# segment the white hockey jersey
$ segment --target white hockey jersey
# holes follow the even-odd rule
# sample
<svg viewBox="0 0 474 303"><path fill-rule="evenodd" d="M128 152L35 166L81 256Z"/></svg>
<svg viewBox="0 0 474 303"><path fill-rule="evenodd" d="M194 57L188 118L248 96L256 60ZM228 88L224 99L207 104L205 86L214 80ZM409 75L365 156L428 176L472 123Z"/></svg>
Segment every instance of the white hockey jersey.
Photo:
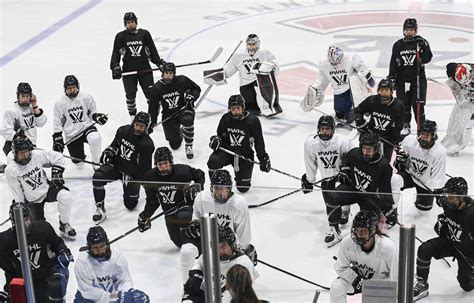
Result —
<svg viewBox="0 0 474 303"><path fill-rule="evenodd" d="M199 220L202 215L206 213L213 213L217 215L219 226L229 226L236 234L239 244L245 249L251 242L252 237L251 232L251 228L248 204L244 197L234 193L228 201L224 203L219 203L214 201L209 190L206 190L201 193L201 199L196 199L194 206L193 219Z"/></svg>
<svg viewBox="0 0 474 303"><path fill-rule="evenodd" d="M12 141L13 137L17 131L21 128L25 130L25 135L30 139L33 144L36 144L37 138L37 127L41 127L45 125L47 121L47 117L44 112L39 116L34 116L33 109L31 104L26 108L19 106L16 101L12 108L4 112L2 126L0 132L6 141Z"/></svg>
<svg viewBox="0 0 474 303"><path fill-rule="evenodd" d="M351 283L359 273L365 279L371 279L397 281L398 277L398 252L395 244L390 238L383 236L375 235L375 247L368 253L363 251L360 245L356 244L349 235L342 240L337 260L334 266L336 272L339 277Z"/></svg>
<svg viewBox="0 0 474 303"><path fill-rule="evenodd" d="M326 59L322 60L319 64L318 68L319 70L319 76L314 86L320 92L324 92L328 85L331 84L335 95L339 95L345 92L350 88L349 83L349 76L360 72L364 73L369 71L368 70L361 58L357 55L352 55L345 54L341 62L337 65L333 65Z"/></svg>
<svg viewBox="0 0 474 303"><path fill-rule="evenodd" d="M31 159L27 165L21 165L9 158L8 164L6 168L5 173L9 187L16 202L25 201L33 203L39 203L43 201L47 194L49 187L47 180L47 175L43 167L59 166L64 168L64 159L62 154L54 151L38 150L32 150Z"/></svg>
<svg viewBox="0 0 474 303"><path fill-rule="evenodd" d="M447 153L445 148L440 143L436 142L434 144L430 149L425 149L421 147L417 140L416 135L408 135L402 142L402 148L409 156L409 172L415 176L428 187L432 190L438 189L443 187L445 183L446 163L446 157ZM413 181L421 187L423 187L417 179L413 178Z"/></svg>
<svg viewBox="0 0 474 303"><path fill-rule="evenodd" d="M279 69L275 56L268 50L264 50L260 49L256 52L254 56L249 56L247 49L239 49L224 66L225 78L229 78L233 75L238 71L240 76L240 86L246 85L256 80L255 70L251 70L255 64L259 62L270 62L276 65L274 71L276 77L279 71Z"/></svg>
<svg viewBox="0 0 474 303"><path fill-rule="evenodd" d="M92 115L97 112L96 103L92 95L80 91L75 98L71 99L64 94L56 101L54 108L54 116L53 133L62 132L65 138L65 142L68 142L93 124Z"/></svg>
<svg viewBox="0 0 474 303"><path fill-rule="evenodd" d="M85 299L88 299L98 303L109 303L111 292L126 291L133 287L133 283L126 258L120 251L111 247L111 258L106 261L100 262L92 257L87 253L82 253L75 262L74 269L78 287L78 290ZM116 303L116 300L111 301Z"/></svg>
<svg viewBox="0 0 474 303"><path fill-rule="evenodd" d="M313 184L316 180L316 174L319 167L320 173L322 178L335 177L339 172L342 158L352 147L350 142L346 137L335 134L334 135L331 140L326 141L322 140L316 135L312 135L307 138L304 144L304 151L305 171L307 180Z"/></svg>

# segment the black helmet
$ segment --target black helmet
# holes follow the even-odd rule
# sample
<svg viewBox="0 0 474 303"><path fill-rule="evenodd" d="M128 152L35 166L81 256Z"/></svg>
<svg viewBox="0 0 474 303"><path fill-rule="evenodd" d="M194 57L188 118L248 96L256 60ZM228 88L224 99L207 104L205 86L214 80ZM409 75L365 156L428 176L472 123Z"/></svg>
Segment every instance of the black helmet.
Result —
<svg viewBox="0 0 474 303"><path fill-rule="evenodd" d="M71 98L75 98L76 97L78 93L71 94L67 94L67 92L66 91L69 86L76 86L79 91L79 87L80 88L78 79L73 75L67 75L64 80L64 84L63 84L66 95Z"/></svg>
<svg viewBox="0 0 474 303"><path fill-rule="evenodd" d="M173 163L173 157L172 153L168 147L159 147L155 150L154 157L154 162L156 166L159 162L169 161L172 165ZM159 170L159 174L164 176L170 174L172 170L168 171L163 171Z"/></svg>
<svg viewBox="0 0 474 303"><path fill-rule="evenodd" d="M18 84L17 89L17 98L18 98L20 94L29 94L31 97L32 93L32 89L29 83L26 83L22 82Z"/></svg>
<svg viewBox="0 0 474 303"><path fill-rule="evenodd" d="M14 200L10 207L9 212L9 218L12 224L12 227L15 227L14 208L15 206L21 208L23 211L23 218L30 217L30 211L28 206L23 202L14 203L16 202ZM26 227L28 233L29 230L27 226L24 226Z"/></svg>
<svg viewBox="0 0 474 303"><path fill-rule="evenodd" d="M211 188L212 196L215 201L219 203L225 203L232 195L232 181L230 173L226 170L220 169L213 172L211 179ZM217 194L215 187L220 188L218 189L227 188L229 191L220 190Z"/></svg>
<svg viewBox="0 0 474 303"><path fill-rule="evenodd" d="M231 108L233 106L241 106L243 113L245 110L245 101L241 95L232 95L229 97L228 104L228 108L229 112ZM232 115L233 118L239 119L243 116L239 115L240 116L234 116Z"/></svg>
<svg viewBox="0 0 474 303"><path fill-rule="evenodd" d="M425 120L425 121L421 126L418 132L418 141L421 147L426 149L431 148L434 144L434 142L438 139L437 132L437 124L435 121L429 120ZM428 141L421 140L420 136L423 131L432 135L432 141L428 142Z"/></svg>
<svg viewBox="0 0 474 303"><path fill-rule="evenodd" d="M359 146L362 154L362 147L365 146L370 146L374 147L375 151L375 153L378 153L380 148L380 138L376 133L372 132L365 132L360 135L359 140ZM370 161L374 158L367 158L363 157L363 159L367 161Z"/></svg>
<svg viewBox="0 0 474 303"><path fill-rule="evenodd" d="M317 127L318 131L318 136L323 140L329 140L333 137L335 128L335 121L333 117L331 116L321 116L318 121ZM332 132L331 135L324 135L320 134L320 130L322 126L331 128Z"/></svg>
<svg viewBox="0 0 474 303"><path fill-rule="evenodd" d="M145 125L145 132L140 134L133 132L137 135L143 135L147 133L151 122L151 118L149 114L146 112L140 111L142 112L138 112L134 118L132 124L132 128L135 123L141 123Z"/></svg>
<svg viewBox="0 0 474 303"><path fill-rule="evenodd" d="M219 258L221 261L225 261L230 259L237 250L237 243L235 234L231 227L227 226L219 226L218 228L219 240L219 244L222 243L226 243L230 246L232 250L232 254L223 254L219 249Z"/></svg>
<svg viewBox="0 0 474 303"><path fill-rule="evenodd" d="M15 163L16 162L20 164L21 165L25 165L29 163L32 157L31 151L34 149L33 146L32 142L26 137L22 136L18 136L16 137L15 137L12 143L12 150ZM21 151L25 151L26 150L28 151L28 155L27 159L20 160L17 156L17 153Z"/></svg>
<svg viewBox="0 0 474 303"><path fill-rule="evenodd" d="M389 79L385 78L383 79L381 79L378 85L377 90L379 90L383 88L389 88L392 92L393 90L393 88L391 83Z"/></svg>
<svg viewBox="0 0 474 303"><path fill-rule="evenodd" d="M417 20L413 18L406 18L403 24L403 30L405 30L407 28L412 28L416 30L417 30L418 25L417 24Z"/></svg>
<svg viewBox="0 0 474 303"><path fill-rule="evenodd" d="M357 235L357 228L367 228L369 231L369 236L372 237L377 232L377 228L379 219L378 215L375 212L367 210L360 210L354 218L351 230L351 237L354 242L359 245L364 245L367 240L365 239L359 239Z"/></svg>
<svg viewBox="0 0 474 303"><path fill-rule="evenodd" d="M163 65L162 72L169 71L174 72L172 73L176 74L176 67L174 63L170 62L165 62Z"/></svg>
<svg viewBox="0 0 474 303"><path fill-rule="evenodd" d="M467 195L468 191L468 185L466 180L462 177L454 177L449 179L446 183L444 187L444 192L452 194L461 195Z"/></svg>
<svg viewBox="0 0 474 303"><path fill-rule="evenodd" d="M124 15L123 19L124 23L124 27L126 25L127 21L133 20L134 21L137 23L137 17L134 12L126 12Z"/></svg>
<svg viewBox="0 0 474 303"><path fill-rule="evenodd" d="M90 256L97 259L101 259L106 260L110 259L111 254L109 241L106 233L104 229L100 226L95 226L90 228L88 232L86 237L87 241L88 252ZM92 252L91 247L92 245L97 244L102 244L100 243L104 243L107 245L107 249L105 255L97 255Z"/></svg>

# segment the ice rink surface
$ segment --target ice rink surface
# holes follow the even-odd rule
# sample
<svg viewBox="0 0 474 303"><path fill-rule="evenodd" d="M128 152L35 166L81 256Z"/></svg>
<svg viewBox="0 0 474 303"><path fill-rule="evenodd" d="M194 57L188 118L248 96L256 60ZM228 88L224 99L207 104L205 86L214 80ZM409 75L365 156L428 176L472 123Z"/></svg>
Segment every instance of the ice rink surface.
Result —
<svg viewBox="0 0 474 303"><path fill-rule="evenodd" d="M402 23L406 17L418 18L420 34L430 42L434 57L426 68L428 78L445 81L445 65L450 62L473 62L473 4L469 1L212 1L18 1L2 0L1 5L1 115L14 100L18 82L29 82L49 120L45 127L39 129L38 147L52 147L53 104L63 93L63 78L69 74L77 75L83 91L90 92L96 99L99 111L109 113L109 122L99 129L103 139L103 149L110 143L118 127L129 122L122 83L112 80L109 65L114 35L123 29L122 17L127 10L137 13L139 26L150 31L162 57L177 64L207 60L220 45L225 50L214 64L179 69L177 74L185 74L205 89L202 77L202 70L221 67L238 42L251 33L257 33L261 39L261 47L272 50L282 68L278 80L284 113L272 118L261 118L267 148L273 167L299 177L304 173L303 144L305 138L316 131L316 124L319 114L300 110L297 103L317 76L316 64L325 57L327 47L333 43L341 45L345 52L359 54L378 80L388 74L388 64L393 43L402 36ZM328 287L336 276L332 265L340 245L327 249L323 240L328 225L321 193L315 192L307 195L298 193L263 207L251 210L253 241L261 260ZM179 270L179 252L169 239L163 220L158 218L147 233L134 233L114 244L126 254L136 287L148 293L153 302L179 302L182 290L182 283ZM206 163L211 151L208 147L208 139L214 133L221 115L225 113L228 96L238 92L238 76L233 76L227 85L213 88L197 111L195 146L195 159L186 160L183 147L174 153L175 163L186 163L207 171ZM74 197L72 224L78 232L77 241L67 243L75 255L79 255L78 248L85 244L85 235L92 222L94 207L91 182L92 169L88 164L77 166L68 161L65 174ZM260 277L254 285L259 297L275 302L310 302L317 287L259 264ZM473 302L474 294L463 292L456 279L457 265L449 259L452 269L442 261L432 261L430 280L430 295L421 302ZM137 209L129 213L122 204L120 184L116 182L107 186L106 205L109 217L103 224L111 239L135 227L138 214L144 207L144 191ZM259 204L300 187L300 181L274 172L262 173L255 167L251 190L244 195L251 204ZM444 137L454 100L447 86L429 81L426 116L438 122L440 139ZM435 236L433 227L440 209L436 206L428 213L419 213L413 208L414 192L406 189L400 206L405 222L416 221L418 238L425 240ZM447 172L454 176L464 176L473 193L474 150L472 138L469 146L457 157L447 157ZM0 220L4 221L12 198L4 177L0 177ZM77 288L72 266L68 290L68 303L72 301ZM158 127L152 135L156 146L167 146L162 129ZM58 228L56 205L46 205L48 219ZM332 114L332 92L328 89L321 109ZM145 98L139 91L137 102L139 110L146 110ZM329 302L328 292L322 290L319 302ZM388 233L398 243L398 227ZM342 231L346 235L351 231L347 225ZM361 298L351 297L348 302L357 302ZM353 205L352 217L358 209ZM0 160L6 162L3 153Z"/></svg>

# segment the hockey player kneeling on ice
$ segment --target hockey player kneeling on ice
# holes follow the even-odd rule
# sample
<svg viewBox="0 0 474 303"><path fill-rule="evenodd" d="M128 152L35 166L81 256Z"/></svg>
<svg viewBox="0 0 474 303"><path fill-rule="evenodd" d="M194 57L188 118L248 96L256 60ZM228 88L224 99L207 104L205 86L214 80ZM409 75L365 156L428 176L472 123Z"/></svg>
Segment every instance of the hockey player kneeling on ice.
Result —
<svg viewBox="0 0 474 303"><path fill-rule="evenodd" d="M184 228L188 226L192 219L194 200L199 193L203 188L205 181L205 174L202 170L194 168L185 164L174 164L172 152L166 147L160 147L155 150L154 159L155 167L148 171L144 177L144 186L146 193L146 204L144 210L138 215L138 223L139 231L143 232L151 228L151 223L150 219L161 204L162 211L166 212L165 219L167 229L170 238L177 247L181 247L187 237L184 234Z"/></svg>
<svg viewBox="0 0 474 303"><path fill-rule="evenodd" d="M44 204L48 202L58 202L59 221L61 236L67 238L74 239L77 233L70 224L72 196L63 179L64 165L64 157L59 153L54 151L34 150L30 140L24 137L18 136L13 141L12 148L14 161L10 161L5 171L9 187L16 202L28 202L33 220L45 220L44 213ZM45 166L51 167L51 173L52 179L49 181L43 167Z"/></svg>
<svg viewBox="0 0 474 303"><path fill-rule="evenodd" d="M341 221L341 206L358 203L361 209L366 209L374 211L379 215L381 211L386 218L386 223L392 226L396 224L397 220L397 209L394 207L391 192L390 182L392 174L392 169L388 161L380 153L380 140L377 134L368 132L360 134L360 142L359 146L350 150L342 161L338 177L340 184L336 188L336 192L329 192L326 206L329 217L329 224L334 227L333 232L326 236L325 242L328 243L341 240L339 225Z"/></svg>
<svg viewBox="0 0 474 303"><path fill-rule="evenodd" d="M53 144L53 150L63 153L65 145L63 137L64 136L70 156L77 159L72 159L72 163L79 163L86 158L84 151L84 144L88 142L93 162L98 163L100 157L102 140L100 134L94 124L104 125L108 121L108 117L102 113L98 113L96 107L96 103L92 95L80 91L79 80L73 75L67 75L64 80L64 92L66 93L57 100L54 107Z"/></svg>
<svg viewBox="0 0 474 303"><path fill-rule="evenodd" d="M96 212L93 216L93 220L97 225L106 219L105 201L105 185L112 180L122 180L123 194L123 202L126 208L130 210L134 209L138 203L140 188L139 180L143 180L144 175L151 167L154 148L154 144L148 133L148 129L150 125L150 115L145 112L139 112L135 117L131 125L126 125L122 126L118 129L112 142L103 152L101 156L100 162L102 166L96 170L93 176L93 191L96 207Z"/></svg>
<svg viewBox="0 0 474 303"><path fill-rule="evenodd" d="M217 170L213 175L210 181L211 184L210 189L202 192L200 199L195 201L193 213L193 220L184 231L187 238L186 243L181 247L180 258L183 277L183 282L186 281L187 274L191 267L194 261L201 254L200 229L199 218L206 213L213 213L217 215L219 226L229 226L236 234L238 242L252 261L256 263L257 256L255 248L251 243L251 228L248 204L244 197L234 193L232 190L232 180L229 172L225 170Z"/></svg>
<svg viewBox="0 0 474 303"><path fill-rule="evenodd" d="M247 255L241 252L239 248L235 233L229 226L219 226L218 230L219 236L219 259L221 287L223 298L223 302L228 302L230 298L230 294L226 290L226 274L231 267L237 264L244 266L249 271L252 282L259 276L252 262ZM204 282L203 283L204 277L203 271L204 271L203 257L201 256L197 259L196 259L192 268L189 272L189 277L184 285L184 292L182 302L205 303Z"/></svg>
<svg viewBox="0 0 474 303"><path fill-rule="evenodd" d="M0 134L4 137L5 141L3 148L5 155L8 155L12 148L12 142L16 133L22 129L27 138L35 145L37 140L37 127L42 127L47 123L47 118L43 111L38 104L37 97L33 94L32 89L29 83L22 83L24 82L18 84L17 89L17 100L11 109L5 111L2 125L0 129Z"/></svg>
<svg viewBox="0 0 474 303"><path fill-rule="evenodd" d="M239 71L240 81L240 93L244 99L247 110L254 114L261 114L265 116L272 116L281 113L282 109L279 103L279 94L276 79L279 69L275 56L268 50L260 49L260 38L255 34L249 34L246 40L246 49L238 50L224 66L223 70L226 79L232 76Z"/></svg>
<svg viewBox="0 0 474 303"><path fill-rule="evenodd" d="M88 303L105 302L130 303L134 302L141 303L146 303L150 302L148 295L141 291L133 288L133 283L126 258L119 250L111 247L105 230L100 226L96 226L90 228L87 234L87 253L82 253L77 260L74 269L78 287L75 297L74 303Z"/></svg>
<svg viewBox="0 0 474 303"><path fill-rule="evenodd" d="M0 292L0 302L10 302L10 297L8 293L8 286L13 278L23 278L20 254L16 232L16 224L13 212L15 206L22 208L23 214L23 219L29 251L30 264L36 302L66 302L65 298L69 275L68 267L70 262L74 261L72 254L61 238L57 236L53 228L48 222L43 220L33 221L30 215L30 211L24 202L12 204L10 208L10 219L13 227L1 233L0 234L0 267L5 273L6 284Z"/></svg>
<svg viewBox="0 0 474 303"><path fill-rule="evenodd" d="M448 154L457 154L465 148L469 144L474 126L474 86L472 65L466 64L449 63L446 67L449 80L445 81L450 88L454 96L456 103L454 106L449 119L447 133L441 143L447 150Z"/></svg>
<svg viewBox="0 0 474 303"><path fill-rule="evenodd" d="M215 151L210 155L207 165L209 170L209 176L212 178L214 171L230 164L234 167L235 177L237 188L240 192L247 192L250 188L253 169L254 164L237 156L233 156L219 148L222 147L249 159L254 160L254 155L253 146L255 146L255 150L260 163L260 171L269 172L271 168L270 158L265 149L265 145L260 120L252 114L246 111L246 107L242 96L238 95L233 95L229 98L228 105L228 112L221 117L217 130L217 135L212 136L210 139L209 147Z"/></svg>
<svg viewBox="0 0 474 303"><path fill-rule="evenodd" d="M400 191L409 188L416 187L417 195L415 203L416 208L422 211L428 211L432 209L433 203L433 197L428 194L441 194L444 183L446 170L446 151L444 147L437 142L437 125L435 121L427 120L421 125L419 136L411 135L407 136L402 142L400 148L398 148L397 155L394 165L398 172L392 176L391 184L393 195L393 199L397 205L400 198ZM437 195L435 200L439 200L439 195Z"/></svg>
<svg viewBox="0 0 474 303"><path fill-rule="evenodd" d="M351 148L351 143L346 137L335 134L335 122L333 116L320 116L318 123L318 130L317 135L312 135L307 138L304 145L304 150L305 174L300 178L304 194L311 192L313 188L313 184L316 180L316 174L319 167L321 176L324 180L321 184L322 193L325 203L328 203L329 193L325 190L334 190L340 168L342 158L345 157ZM329 228L328 235L325 240L329 248L341 240L335 237L334 224L329 224ZM347 224L350 210L350 206L343 206L341 217L340 224Z"/></svg>
<svg viewBox="0 0 474 303"><path fill-rule="evenodd" d="M458 270L457 279L461 288L465 291L469 291L474 290L474 203L471 197L467 196L468 192L468 186L466 180L461 177L455 177L448 180L443 189L443 195L440 200L441 207L443 208L443 213L438 215L438 219L434 227L437 237L424 242L418 247L416 263L416 279L414 287L414 299L417 300L429 295L428 277L432 258L439 259L445 257L454 257L458 262Z"/></svg>
<svg viewBox="0 0 474 303"><path fill-rule="evenodd" d="M156 126L157 122L157 118L161 106L163 110L162 117L162 121L169 118L167 121L162 124L166 140L169 142L171 148L175 150L180 147L183 139L185 140L185 150L188 160L194 157L193 149L194 133L195 102L199 97L201 90L197 84L187 77L183 75L176 75L176 67L172 62L163 63L162 75L162 79L158 80L153 86L149 103L149 112L151 116L152 127Z"/></svg>
<svg viewBox="0 0 474 303"><path fill-rule="evenodd" d="M384 280L397 281L398 269L398 255L395 243L378 229L379 218L375 212L366 210L361 210L354 218L351 231L351 236L344 238L338 253L338 257L334 267L339 277L332 282L330 289L330 303L343 303L347 302L346 294L353 295L362 292L362 281L370 279L375 280Z"/></svg>
<svg viewBox="0 0 474 303"><path fill-rule="evenodd" d="M363 131L371 131L376 133L381 137L390 143L384 141L382 142L383 148L383 155L389 162L391 161L394 147L400 143L401 139L400 133L403 127L404 111L403 102L392 96L393 90L391 83L388 79L383 79L378 83L377 95L371 95L355 108L355 112L356 126L360 128ZM367 123L363 115L370 115L370 119Z"/></svg>

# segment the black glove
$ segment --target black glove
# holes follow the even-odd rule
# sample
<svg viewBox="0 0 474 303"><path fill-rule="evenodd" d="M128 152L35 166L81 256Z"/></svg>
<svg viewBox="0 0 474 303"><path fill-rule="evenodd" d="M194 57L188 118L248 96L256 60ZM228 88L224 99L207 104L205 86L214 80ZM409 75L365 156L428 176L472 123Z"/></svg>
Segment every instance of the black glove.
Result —
<svg viewBox="0 0 474 303"><path fill-rule="evenodd" d="M365 121L364 117L360 117L355 120L356 126L357 127L359 128L360 127L364 126L365 122L366 124L366 119Z"/></svg>
<svg viewBox="0 0 474 303"><path fill-rule="evenodd" d="M189 93L185 93L186 109L190 110L194 110L195 106L195 96Z"/></svg>
<svg viewBox="0 0 474 303"><path fill-rule="evenodd" d="M244 250L244 254L248 256L251 261L253 262L254 266L256 266L258 262L258 260L257 253L255 247L251 244L249 244L247 248Z"/></svg>
<svg viewBox="0 0 474 303"><path fill-rule="evenodd" d="M185 203L190 204L188 205L193 205L194 201L196 197L199 193L201 191L201 187L199 183L193 183L186 189L184 193L184 197Z"/></svg>
<svg viewBox="0 0 474 303"><path fill-rule="evenodd" d="M435 196L434 196L436 204L440 207L445 203L443 202L447 202L447 195L444 191L444 188L439 188L441 189L437 189L433 190L433 194L435 194ZM443 200L446 199L446 201Z"/></svg>
<svg viewBox="0 0 474 303"><path fill-rule="evenodd" d="M395 158L394 166L398 171L402 171L406 169L408 164L409 156L403 151L396 154L396 160Z"/></svg>
<svg viewBox="0 0 474 303"><path fill-rule="evenodd" d="M112 70L112 78L115 79L121 79L122 75L122 71L120 67L121 66L115 66Z"/></svg>
<svg viewBox="0 0 474 303"><path fill-rule="evenodd" d="M160 71L163 72L163 67L166 62L164 59L160 58L159 62L160 63L156 64Z"/></svg>
<svg viewBox="0 0 474 303"><path fill-rule="evenodd" d="M53 166L51 167L52 181L53 185L57 187L62 187L64 184L65 183L63 177L64 168L59 166Z"/></svg>
<svg viewBox="0 0 474 303"><path fill-rule="evenodd" d="M447 222L445 214L439 214L438 217L437 221L434 227L434 230L438 236L445 238L448 238L447 231Z"/></svg>
<svg viewBox="0 0 474 303"><path fill-rule="evenodd" d="M193 220L184 231L186 236L191 239L196 239L200 238L200 225L199 221L195 220Z"/></svg>
<svg viewBox="0 0 474 303"><path fill-rule="evenodd" d="M354 289L354 294L357 294L362 292L362 284L363 278L359 275L358 274L354 280L353 279L352 285Z"/></svg>
<svg viewBox="0 0 474 303"><path fill-rule="evenodd" d="M184 288L185 292L191 295L195 294L199 294L201 291L201 285L203 281L203 272L199 270L190 270L189 273L189 277L184 286Z"/></svg>
<svg viewBox="0 0 474 303"><path fill-rule="evenodd" d="M340 171L337 177L339 183L347 185L351 185L351 181L350 174L351 176L351 171L350 167L344 166L340 168Z"/></svg>
<svg viewBox="0 0 474 303"><path fill-rule="evenodd" d="M313 189L313 184L308 181L305 173L301 178L301 185L304 194L310 193Z"/></svg>
<svg viewBox="0 0 474 303"><path fill-rule="evenodd" d="M219 136L215 135L211 136L209 146L209 147L215 151L217 151L221 145L222 144L222 140Z"/></svg>
<svg viewBox="0 0 474 303"><path fill-rule="evenodd" d="M116 154L116 149L110 146L103 151L103 152L100 158L100 163L106 165L104 164L108 164L112 163L113 159Z"/></svg>
<svg viewBox="0 0 474 303"><path fill-rule="evenodd" d="M419 46L423 46L427 45L427 41L421 36L419 35L417 35L413 37L413 40L418 43L421 45Z"/></svg>
<svg viewBox="0 0 474 303"><path fill-rule="evenodd" d="M0 303L9 303L11 299L10 295L8 295L10 294L4 291L0 291Z"/></svg>
<svg viewBox="0 0 474 303"><path fill-rule="evenodd" d="M57 256L58 264L64 268L68 268L70 262L74 262L74 258L69 249L65 250L64 250Z"/></svg>
<svg viewBox="0 0 474 303"><path fill-rule="evenodd" d="M394 92L395 91L397 90L396 80L394 76L389 76L387 77L390 82Z"/></svg>
<svg viewBox="0 0 474 303"><path fill-rule="evenodd" d="M95 113L92 115L92 119L100 125L105 125L108 120L108 118L106 114L100 113Z"/></svg>
<svg viewBox="0 0 474 303"><path fill-rule="evenodd" d="M141 232L143 232L149 229L151 229L151 223L150 219L145 217L143 213L143 212L139 214L138 221L138 230Z"/></svg>
<svg viewBox="0 0 474 303"><path fill-rule="evenodd" d="M53 137L53 150L58 152L63 153L65 144L64 143L62 135L62 132L56 132L58 133L54 133L52 137Z"/></svg>
<svg viewBox="0 0 474 303"><path fill-rule="evenodd" d="M392 227L398 223L398 215L397 208L394 208L392 209L383 215L386 217L386 224L390 225Z"/></svg>
<svg viewBox="0 0 474 303"><path fill-rule="evenodd" d="M268 154L266 154L260 159L260 170L264 172L270 172L271 168L270 158L269 158Z"/></svg>

